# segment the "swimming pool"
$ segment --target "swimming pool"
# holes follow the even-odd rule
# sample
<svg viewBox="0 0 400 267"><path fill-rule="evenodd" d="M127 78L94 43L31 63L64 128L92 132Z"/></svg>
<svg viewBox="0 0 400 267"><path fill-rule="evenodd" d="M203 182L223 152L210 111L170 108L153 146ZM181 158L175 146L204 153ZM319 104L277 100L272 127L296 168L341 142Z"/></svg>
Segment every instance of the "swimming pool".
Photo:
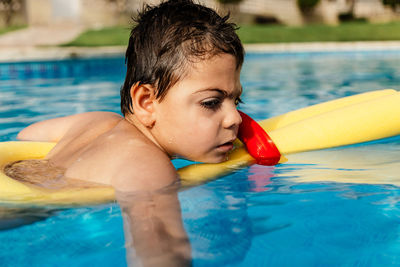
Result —
<svg viewBox="0 0 400 267"><path fill-rule="evenodd" d="M400 264L400 207L398 203L400 198L400 137L394 137L378 142L299 154L290 156L287 163L275 167L255 166L239 170L223 178L180 192L179 197L185 229L190 239L194 266L349 266L383 266ZM257 119L261 119L313 104L357 93L386 88L400 89L400 51L386 52L297 53L289 54L247 54L242 73L242 82L244 89L242 110ZM100 266L126 266L121 211L116 203L109 204L72 209L30 208L18 208L7 205L0 205L0 262L2 266L83 266L91 263ZM6 63L0 64L0 141L14 140L19 130L35 121L81 112L97 110L119 111L119 88L123 80L123 58L104 58L100 59L78 59L61 61ZM366 178L383 183L369 184L363 182ZM177 167L187 162L175 161Z"/></svg>

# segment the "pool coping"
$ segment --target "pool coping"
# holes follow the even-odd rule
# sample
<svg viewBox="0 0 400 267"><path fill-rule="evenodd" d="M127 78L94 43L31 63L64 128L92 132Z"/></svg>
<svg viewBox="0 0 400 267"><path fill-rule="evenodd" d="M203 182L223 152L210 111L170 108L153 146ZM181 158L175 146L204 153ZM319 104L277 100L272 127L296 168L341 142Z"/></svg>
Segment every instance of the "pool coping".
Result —
<svg viewBox="0 0 400 267"><path fill-rule="evenodd" d="M22 61L45 60L58 60L76 58L109 57L123 56L125 52L126 46L83 47L40 47L28 46L26 47L0 47L0 62L13 62ZM366 42L324 42L302 43L285 43L263 44L244 44L246 52L255 53L284 53L325 52L378 51L400 51L400 41L370 41Z"/></svg>
<svg viewBox="0 0 400 267"><path fill-rule="evenodd" d="M310 52L327 52L366 51L400 51L400 41L364 41L362 42L358 41L356 42L322 42L300 43L285 43L263 44L246 44L245 47L246 51L254 53L258 52L263 53L278 53L291 52L295 53Z"/></svg>

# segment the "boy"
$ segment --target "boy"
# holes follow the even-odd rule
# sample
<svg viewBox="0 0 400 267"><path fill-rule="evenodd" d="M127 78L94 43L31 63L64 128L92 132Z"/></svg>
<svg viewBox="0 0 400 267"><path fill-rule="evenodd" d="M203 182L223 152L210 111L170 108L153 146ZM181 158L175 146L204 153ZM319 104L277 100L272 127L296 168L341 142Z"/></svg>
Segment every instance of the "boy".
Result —
<svg viewBox="0 0 400 267"><path fill-rule="evenodd" d="M72 178L94 183L110 185L119 191L141 191L153 190L167 186L177 180L177 174L170 160L174 157L179 156L195 161L214 163L224 161L228 153L233 147L241 120L237 107L241 94L240 73L244 53L242 45L235 31L235 26L227 22L228 17L221 17L211 9L195 4L191 0L166 1L155 7L148 7L138 16L137 25L132 29L126 54L127 72L124 84L121 90L121 108L123 117L113 113L103 112L91 112L53 119L34 124L21 131L17 138L21 140L44 141L58 142L47 156L44 173L49 173L51 167L66 180ZM9 176L16 172L17 164L8 168ZM35 181L36 185L44 182Z"/></svg>

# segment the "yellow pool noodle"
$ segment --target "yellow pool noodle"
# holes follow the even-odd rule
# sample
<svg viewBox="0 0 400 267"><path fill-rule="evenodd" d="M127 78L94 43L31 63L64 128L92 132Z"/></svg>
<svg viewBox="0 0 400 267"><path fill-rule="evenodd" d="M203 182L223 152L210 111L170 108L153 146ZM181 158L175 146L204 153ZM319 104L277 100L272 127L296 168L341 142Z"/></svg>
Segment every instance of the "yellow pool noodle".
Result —
<svg viewBox="0 0 400 267"><path fill-rule="evenodd" d="M334 100L294 111L259 122L262 127L266 130L283 155L305 151L335 147L384 138L400 134L400 93L390 88L385 90L375 91ZM51 190L33 186L22 183L6 176L2 170L7 163L19 160L44 158L54 145L54 143L32 142L18 142L0 142L0 201L14 203L67 205L96 203L110 201L115 198L115 192L111 187L81 188ZM252 164L254 160L243 147L240 142L236 142L237 147L229 156L229 161L217 164L195 164L179 169L178 173L181 178L183 185L193 185L223 176L238 168Z"/></svg>
<svg viewBox="0 0 400 267"><path fill-rule="evenodd" d="M398 92L393 89L383 89L385 90L380 90L363 93L341 98L306 107L267 119L259 122L260 125L268 132L275 129L281 128L285 126L317 115L342 108L348 106L378 98L395 94Z"/></svg>
<svg viewBox="0 0 400 267"><path fill-rule="evenodd" d="M113 201L115 197L114 193L114 189L108 186L101 187L85 188L59 189L47 189L25 184L9 177L4 174L3 169L6 164L12 162L19 160L32 159L39 159L44 158L47 153L54 147L55 143L43 142L32 142L13 141L9 142L0 142L0 202L7 203L18 203L39 204L56 205L60 206L65 205L72 206L76 205L108 202Z"/></svg>
<svg viewBox="0 0 400 267"><path fill-rule="evenodd" d="M296 168L288 164L288 170L284 165L280 168L282 172L277 172L274 177L280 179L288 179L292 182L304 183L319 182L351 183L376 184L387 184L400 186L400 176L396 174L400 168L400 162L398 159L400 149L396 148L392 149L388 149L386 144L376 144L368 146L357 146L350 149L342 148L322 150L310 152L297 153L290 156L290 163L296 164Z"/></svg>

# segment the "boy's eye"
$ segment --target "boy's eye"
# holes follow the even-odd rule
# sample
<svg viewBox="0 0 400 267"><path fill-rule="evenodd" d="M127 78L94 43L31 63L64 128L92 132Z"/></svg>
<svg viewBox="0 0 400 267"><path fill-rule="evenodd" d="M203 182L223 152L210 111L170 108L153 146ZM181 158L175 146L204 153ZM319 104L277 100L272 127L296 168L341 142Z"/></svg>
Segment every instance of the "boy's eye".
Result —
<svg viewBox="0 0 400 267"><path fill-rule="evenodd" d="M235 104L237 107L240 103L244 103L243 102L240 97L239 97L235 99Z"/></svg>
<svg viewBox="0 0 400 267"><path fill-rule="evenodd" d="M207 100L200 103L202 106L208 109L216 110L217 109L221 106L221 102L222 103L220 99L216 98L208 100Z"/></svg>

